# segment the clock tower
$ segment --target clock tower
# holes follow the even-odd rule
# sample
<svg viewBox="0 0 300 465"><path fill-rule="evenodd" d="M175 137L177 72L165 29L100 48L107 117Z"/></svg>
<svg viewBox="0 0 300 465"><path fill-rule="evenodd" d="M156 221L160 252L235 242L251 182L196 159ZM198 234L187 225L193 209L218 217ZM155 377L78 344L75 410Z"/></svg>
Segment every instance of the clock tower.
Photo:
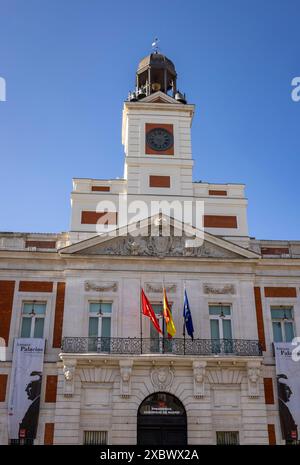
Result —
<svg viewBox="0 0 300 465"><path fill-rule="evenodd" d="M127 181L127 194L145 195L193 196L192 173L193 164L191 146L191 125L194 112L194 105L188 104L185 97L177 88L177 75L174 64L164 55L156 51L143 59L139 64L136 75L136 87L134 91L129 93L129 99L124 103L123 117L122 140L125 150L125 162L124 177Z"/></svg>
<svg viewBox="0 0 300 465"><path fill-rule="evenodd" d="M140 61L136 74L135 88L129 95L123 106L122 129L122 141L125 153L124 174L122 178L111 179L77 178L73 179L72 210L70 241L74 242L89 238L99 232L98 225L109 224L113 230L135 221L137 217L147 218L162 210L161 204L166 205L165 215L187 222L181 213L192 204L192 224L199 228L196 220L204 209L203 220L204 227L207 232L247 247L249 241L247 219L247 200L245 196L243 184L193 182L192 177L193 163L191 141L191 127L195 109L193 104L188 103L185 94L181 93L177 86L177 73L173 62L163 54L156 50Z"/></svg>

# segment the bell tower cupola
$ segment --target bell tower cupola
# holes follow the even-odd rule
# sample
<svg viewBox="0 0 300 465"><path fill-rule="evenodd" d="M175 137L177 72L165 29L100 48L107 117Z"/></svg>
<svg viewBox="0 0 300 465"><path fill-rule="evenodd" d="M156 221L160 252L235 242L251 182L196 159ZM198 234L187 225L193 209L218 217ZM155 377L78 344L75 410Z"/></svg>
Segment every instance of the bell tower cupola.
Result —
<svg viewBox="0 0 300 465"><path fill-rule="evenodd" d="M135 101L140 100L154 93L159 91L171 96L180 103L186 103L185 95L181 94L177 88L177 75L174 63L168 58L166 56L159 52L157 45L159 39L155 39L155 43L151 44L155 47L152 53L144 58L139 62L136 74L136 84L135 91L129 93L128 101Z"/></svg>

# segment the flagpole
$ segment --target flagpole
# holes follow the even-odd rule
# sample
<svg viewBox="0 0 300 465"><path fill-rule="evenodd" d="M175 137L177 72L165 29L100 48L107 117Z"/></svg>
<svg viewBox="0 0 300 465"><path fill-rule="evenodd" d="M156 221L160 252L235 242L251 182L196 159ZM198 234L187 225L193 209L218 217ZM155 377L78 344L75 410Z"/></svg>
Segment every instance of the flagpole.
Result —
<svg viewBox="0 0 300 465"><path fill-rule="evenodd" d="M141 279L140 277L140 282L139 299L139 303L140 321L140 338L141 354L143 353L143 338L142 323L142 319L141 302L141 294L142 288L141 283Z"/></svg>
<svg viewBox="0 0 300 465"><path fill-rule="evenodd" d="M184 347L184 354L185 356L186 346L186 326L185 315L185 311L184 309L184 314L183 331ZM184 300L184 306L185 304L185 299L186 285L186 281L184 281L184 296L183 294Z"/></svg>
<svg viewBox="0 0 300 465"><path fill-rule="evenodd" d="M162 321L163 319L162 328L162 350L164 354L164 349L165 349L164 345L164 341L165 337L164 338L165 329L165 325L164 308L164 274L163 277L163 292L162 309Z"/></svg>

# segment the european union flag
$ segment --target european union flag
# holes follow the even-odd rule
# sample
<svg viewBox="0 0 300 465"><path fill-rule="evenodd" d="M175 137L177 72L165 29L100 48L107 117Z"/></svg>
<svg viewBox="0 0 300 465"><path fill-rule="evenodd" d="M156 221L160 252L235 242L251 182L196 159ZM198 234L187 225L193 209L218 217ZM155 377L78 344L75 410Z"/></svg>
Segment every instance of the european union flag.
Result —
<svg viewBox="0 0 300 465"><path fill-rule="evenodd" d="M191 338L193 341L193 335L194 331L192 317L191 313L188 299L187 294L185 289L184 296L184 300L183 315L185 323L184 330L185 333L185 326L187 331L188 334Z"/></svg>

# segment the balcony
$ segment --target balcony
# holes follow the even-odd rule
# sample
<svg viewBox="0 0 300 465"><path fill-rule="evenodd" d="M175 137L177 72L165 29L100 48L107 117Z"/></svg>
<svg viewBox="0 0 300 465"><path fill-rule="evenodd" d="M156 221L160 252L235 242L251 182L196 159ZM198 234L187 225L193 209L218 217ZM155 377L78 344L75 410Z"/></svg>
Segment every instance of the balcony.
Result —
<svg viewBox="0 0 300 465"><path fill-rule="evenodd" d="M247 357L251 356L256 357L262 355L262 350L259 341L255 340L229 339L193 339L195 340L180 338L169 339L157 338L114 338L80 337L64 337L62 345L62 353L79 354L91 353L98 354L127 355L160 354L186 356L243 356Z"/></svg>

